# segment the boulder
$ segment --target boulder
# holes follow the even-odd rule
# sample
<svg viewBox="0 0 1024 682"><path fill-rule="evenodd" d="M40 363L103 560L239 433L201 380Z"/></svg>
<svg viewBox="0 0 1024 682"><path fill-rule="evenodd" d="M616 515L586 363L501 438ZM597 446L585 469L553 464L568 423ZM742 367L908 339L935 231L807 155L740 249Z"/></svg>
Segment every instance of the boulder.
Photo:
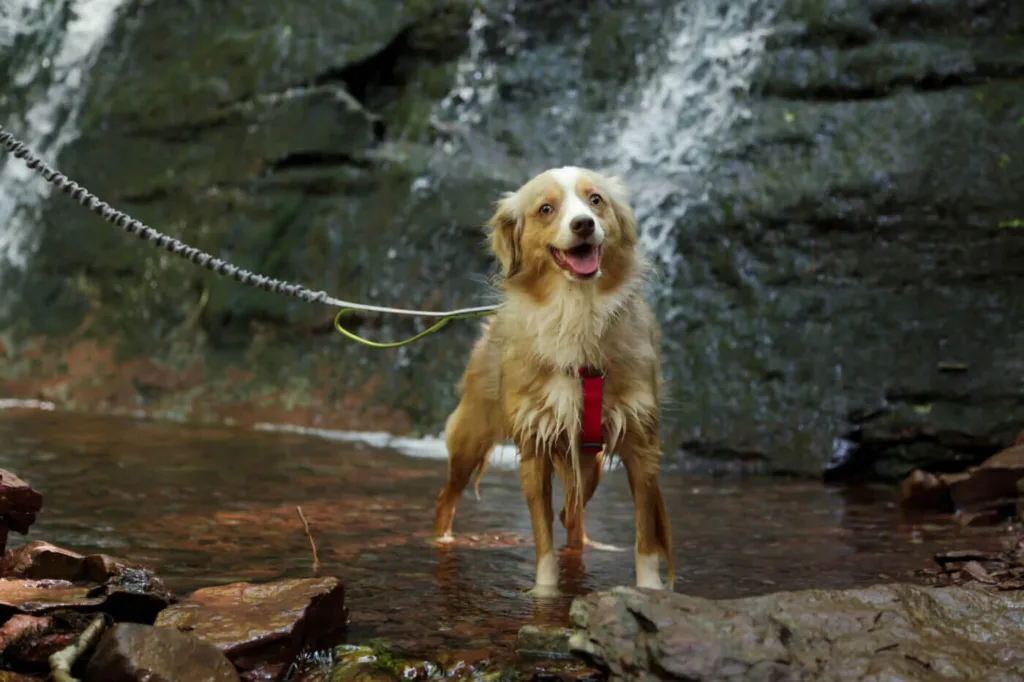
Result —
<svg viewBox="0 0 1024 682"><path fill-rule="evenodd" d="M213 645L226 654L242 670L275 662L289 662L304 648L320 649L335 644L347 625L347 610L345 605L343 584L335 577L318 578L285 580L266 584L237 583L200 589L182 601L161 612L154 623L159 627L176 628Z"/></svg>
<svg viewBox="0 0 1024 682"><path fill-rule="evenodd" d="M177 630L132 623L119 623L104 633L86 667L85 682L239 682L239 676L231 662L214 646Z"/></svg>
<svg viewBox="0 0 1024 682"><path fill-rule="evenodd" d="M1024 432L1012 446L1000 451L975 467L968 468L965 472L952 474L934 474L915 469L899 486L899 503L903 508L942 512L958 512L977 518L990 518L997 521L1017 514L1019 502L1022 496L1019 487L1024 479Z"/></svg>
<svg viewBox="0 0 1024 682"><path fill-rule="evenodd" d="M571 618L579 630L572 635L571 649L608 671L612 680L713 682L729 680L864 682L883 679L923 682L954 679L965 682L1009 682L1019 680L1024 661L1024 592L991 593L959 587L943 588L896 584L840 591L813 590L779 593L743 599L715 601L669 592L619 588L575 600Z"/></svg>

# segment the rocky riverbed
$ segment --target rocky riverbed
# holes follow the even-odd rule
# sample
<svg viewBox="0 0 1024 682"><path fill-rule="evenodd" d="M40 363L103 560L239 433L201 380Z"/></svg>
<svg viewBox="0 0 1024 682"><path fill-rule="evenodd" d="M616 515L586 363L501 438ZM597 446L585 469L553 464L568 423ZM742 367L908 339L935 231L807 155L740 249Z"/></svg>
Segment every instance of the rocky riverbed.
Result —
<svg viewBox="0 0 1024 682"><path fill-rule="evenodd" d="M590 536L625 552L590 548L582 557L562 557L562 599L536 603L527 595L533 572L529 521L514 472L497 459L482 482L480 501L466 496L453 547L438 549L428 543L432 506L446 473L443 461L301 435L42 412L0 412L0 515L11 532L0 570L0 667L20 681L45 677L49 655L70 645L103 613L102 637L73 670L82 680L135 680L148 665L181 675L201 669L213 679L324 681L364 679L581 680L642 673L609 669L625 642L602 625L586 624L582 637L602 644L605 658L570 643L582 606L618 598L615 586L631 584L632 507L622 471L609 471L587 517ZM974 643L976 619L1000 599L1017 600L1024 577L1020 527L1006 519L996 525L963 525L944 515L905 518L892 487L834 489L808 481L710 481L666 472L663 486L676 535L679 597L701 606L707 627L691 660L714 672L724 659L713 653L740 641L717 615L726 611L761 628L766 604L783 604L814 646L790 642L789 666L796 672L834 626L811 621L823 603L859 623L867 601L897 588L899 600L927 605L949 593L941 641L983 658L992 650ZM989 596L971 601L949 586ZM913 640L929 633L925 627L905 635Z"/></svg>

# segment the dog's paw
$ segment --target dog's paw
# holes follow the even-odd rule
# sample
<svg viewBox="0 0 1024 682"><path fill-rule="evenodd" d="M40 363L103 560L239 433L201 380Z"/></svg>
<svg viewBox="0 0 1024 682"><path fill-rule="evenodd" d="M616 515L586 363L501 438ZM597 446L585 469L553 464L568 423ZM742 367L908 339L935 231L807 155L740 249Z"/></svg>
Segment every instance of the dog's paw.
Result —
<svg viewBox="0 0 1024 682"><path fill-rule="evenodd" d="M433 537L430 542L434 545L439 546L446 546L450 545L454 543L454 538L453 533L449 532L442 535Z"/></svg>
<svg viewBox="0 0 1024 682"><path fill-rule="evenodd" d="M603 543L587 538L585 541L586 545L596 550L614 552L622 552L626 551L625 549L617 546Z"/></svg>

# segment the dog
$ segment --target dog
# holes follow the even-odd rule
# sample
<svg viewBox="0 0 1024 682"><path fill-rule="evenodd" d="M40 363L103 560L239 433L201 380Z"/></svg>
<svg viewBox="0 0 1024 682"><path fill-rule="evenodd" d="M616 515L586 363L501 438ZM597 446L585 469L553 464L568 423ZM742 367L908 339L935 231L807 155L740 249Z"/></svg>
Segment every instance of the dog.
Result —
<svg viewBox="0 0 1024 682"><path fill-rule="evenodd" d="M475 472L477 487L493 447L511 438L518 450L521 486L529 509L536 550L535 596L557 595L558 569L553 546L552 473L559 477L566 492L560 519L567 532L567 548L578 549L589 543L584 528L584 510L599 483L606 456L617 455L627 473L635 514L635 577L638 588L672 589L674 581L670 526L659 484L660 329L641 291L651 265L638 249L637 224L622 181L585 168L565 167L546 170L499 200L487 227L490 248L502 267L497 282L502 297L498 312L483 325L483 333L474 346L460 384L461 399L445 424L449 474L437 502L433 533L438 542L450 542L456 503ZM661 558L667 564L668 583L661 580Z"/></svg>

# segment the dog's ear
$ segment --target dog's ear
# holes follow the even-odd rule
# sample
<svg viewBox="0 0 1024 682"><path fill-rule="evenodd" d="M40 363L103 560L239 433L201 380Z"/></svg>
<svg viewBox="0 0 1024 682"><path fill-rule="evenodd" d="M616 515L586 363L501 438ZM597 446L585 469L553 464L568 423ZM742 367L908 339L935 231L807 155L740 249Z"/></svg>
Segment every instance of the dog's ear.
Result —
<svg viewBox="0 0 1024 682"><path fill-rule="evenodd" d="M520 241L522 229L522 218L518 203L518 197L513 193L507 193L497 203L495 213L488 222L487 226L490 232L491 248L501 263L505 278L511 278L521 270L521 256Z"/></svg>
<svg viewBox="0 0 1024 682"><path fill-rule="evenodd" d="M618 176L607 178L606 187L609 201L621 230L623 242L629 246L634 246L638 240L638 227L633 211L629 203L629 192L622 180Z"/></svg>

